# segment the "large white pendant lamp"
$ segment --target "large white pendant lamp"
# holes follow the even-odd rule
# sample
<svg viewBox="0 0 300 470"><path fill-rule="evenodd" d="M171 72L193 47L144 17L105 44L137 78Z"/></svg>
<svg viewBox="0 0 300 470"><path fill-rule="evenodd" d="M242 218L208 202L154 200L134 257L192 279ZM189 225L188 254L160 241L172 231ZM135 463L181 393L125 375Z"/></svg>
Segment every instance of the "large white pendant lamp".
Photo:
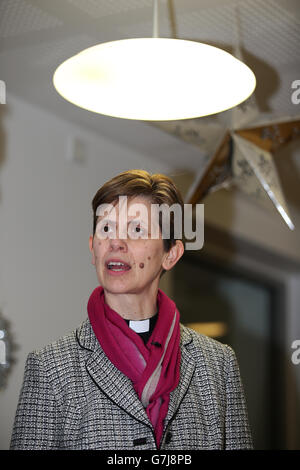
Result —
<svg viewBox="0 0 300 470"><path fill-rule="evenodd" d="M102 114L119 118L152 121L176 120L200 117L224 111L237 105L248 98L257 86L255 76L248 66L230 54L218 48L194 41L164 38L158 38L158 3L154 0L154 38L144 38L126 39L100 44L86 49L63 62L55 71L53 81L55 88L65 99L82 108Z"/></svg>

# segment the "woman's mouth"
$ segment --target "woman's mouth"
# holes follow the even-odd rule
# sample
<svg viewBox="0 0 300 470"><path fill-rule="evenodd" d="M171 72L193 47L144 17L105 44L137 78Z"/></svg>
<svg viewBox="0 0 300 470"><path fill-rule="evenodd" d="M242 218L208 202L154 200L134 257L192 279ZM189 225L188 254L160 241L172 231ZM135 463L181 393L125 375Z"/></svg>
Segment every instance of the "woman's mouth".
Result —
<svg viewBox="0 0 300 470"><path fill-rule="evenodd" d="M123 274L131 269L131 267L126 263L115 261L111 261L106 263L106 267L109 272L109 274L114 275L118 275Z"/></svg>

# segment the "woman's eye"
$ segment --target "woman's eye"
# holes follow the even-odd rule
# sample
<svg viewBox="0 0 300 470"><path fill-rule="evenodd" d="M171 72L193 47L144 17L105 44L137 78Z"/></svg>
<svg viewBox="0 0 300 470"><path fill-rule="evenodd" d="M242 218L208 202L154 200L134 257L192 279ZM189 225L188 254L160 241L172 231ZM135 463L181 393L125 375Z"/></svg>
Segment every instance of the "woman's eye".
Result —
<svg viewBox="0 0 300 470"><path fill-rule="evenodd" d="M139 225L137 226L135 226L135 231L138 233L143 233L144 231L144 229Z"/></svg>
<svg viewBox="0 0 300 470"><path fill-rule="evenodd" d="M97 235L100 238L105 238L113 236L114 232L114 225L110 223L106 222L100 223L102 222L99 222L96 229Z"/></svg>
<svg viewBox="0 0 300 470"><path fill-rule="evenodd" d="M145 233L145 229L139 224L137 224L131 223L129 229L129 233L131 234L132 238L136 238L139 236L143 236Z"/></svg>
<svg viewBox="0 0 300 470"><path fill-rule="evenodd" d="M102 226L102 231L107 233L111 228L108 224Z"/></svg>

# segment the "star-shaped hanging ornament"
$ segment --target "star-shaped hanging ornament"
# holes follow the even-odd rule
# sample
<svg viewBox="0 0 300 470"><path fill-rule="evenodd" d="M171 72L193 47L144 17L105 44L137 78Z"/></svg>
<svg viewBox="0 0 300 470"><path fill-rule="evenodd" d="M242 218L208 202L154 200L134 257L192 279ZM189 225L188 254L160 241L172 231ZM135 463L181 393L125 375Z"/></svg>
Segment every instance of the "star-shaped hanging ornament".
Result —
<svg viewBox="0 0 300 470"><path fill-rule="evenodd" d="M263 121L258 119L260 114L253 94L249 99L232 109L219 115L187 120L151 122L151 124L192 144L199 148L199 167L194 180L185 197L185 203L195 204L201 202L209 193L235 185L260 204L269 209L275 207L291 230L294 228L283 193L272 154L281 147L300 135L300 117L275 118Z"/></svg>

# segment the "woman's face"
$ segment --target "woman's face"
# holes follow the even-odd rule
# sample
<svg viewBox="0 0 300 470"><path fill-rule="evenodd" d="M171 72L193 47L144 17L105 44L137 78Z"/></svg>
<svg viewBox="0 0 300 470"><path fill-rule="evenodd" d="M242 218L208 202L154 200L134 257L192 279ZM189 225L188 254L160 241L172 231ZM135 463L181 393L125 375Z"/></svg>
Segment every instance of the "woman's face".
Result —
<svg viewBox="0 0 300 470"><path fill-rule="evenodd" d="M181 241L176 242L182 245L182 252L178 258L177 247L165 253L162 236L158 227L158 238L151 238L151 201L145 197L136 197L132 200L127 199L127 206L121 202L121 208L118 202L114 207L115 211L111 210L98 217L95 235L90 237L90 250L92 254L92 262L95 266L99 283L106 290L111 293L140 293L152 287L154 282L158 285L161 272L164 269L169 270L178 260L183 253L183 245ZM143 211L136 211L133 204L142 204ZM149 238L141 238L141 234L143 234ZM125 265L112 264L120 262Z"/></svg>

